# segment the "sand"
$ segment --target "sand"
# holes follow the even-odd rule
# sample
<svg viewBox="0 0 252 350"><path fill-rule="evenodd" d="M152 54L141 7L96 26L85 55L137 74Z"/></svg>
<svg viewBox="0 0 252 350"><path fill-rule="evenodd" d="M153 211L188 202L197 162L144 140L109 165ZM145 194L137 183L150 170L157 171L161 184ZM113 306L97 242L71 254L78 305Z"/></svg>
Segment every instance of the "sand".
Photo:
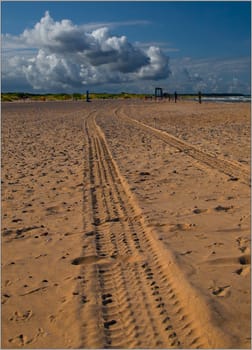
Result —
<svg viewBox="0 0 252 350"><path fill-rule="evenodd" d="M2 348L250 348L250 114L250 104L180 102L124 100L107 101L28 102L2 103Z"/></svg>

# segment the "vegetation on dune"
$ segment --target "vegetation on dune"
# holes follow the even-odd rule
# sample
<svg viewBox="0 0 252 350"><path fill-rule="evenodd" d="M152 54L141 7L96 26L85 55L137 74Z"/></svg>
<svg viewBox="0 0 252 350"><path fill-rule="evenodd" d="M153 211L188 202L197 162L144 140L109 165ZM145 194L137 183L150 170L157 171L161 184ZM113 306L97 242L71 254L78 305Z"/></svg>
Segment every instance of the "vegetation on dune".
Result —
<svg viewBox="0 0 252 350"><path fill-rule="evenodd" d="M8 93L1 93L1 102L9 102L22 100L41 101L57 101L78 100L86 100L86 93L81 94L79 93L65 94L67 93L43 94L37 94L18 92L12 92ZM145 96L152 96L147 94L139 94L122 92L120 93L97 93L89 92L89 99L115 99L122 98L120 99L141 98L145 98Z"/></svg>
<svg viewBox="0 0 252 350"><path fill-rule="evenodd" d="M38 94L19 92L11 92L7 93L1 93L1 102L8 102L24 100L35 101L58 101L81 100L86 100L86 93L56 93L42 94ZM155 97L151 94L142 94L122 92L120 93L110 93L102 92L104 93L99 93L89 92L89 100L102 99L130 99L134 98L143 99L147 97ZM244 96L241 94L219 94L205 93L201 96L208 97L237 96ZM198 98L198 94L193 94L187 93L189 94L178 94L181 99L186 100L190 100L196 98ZM173 93L169 96L173 97Z"/></svg>

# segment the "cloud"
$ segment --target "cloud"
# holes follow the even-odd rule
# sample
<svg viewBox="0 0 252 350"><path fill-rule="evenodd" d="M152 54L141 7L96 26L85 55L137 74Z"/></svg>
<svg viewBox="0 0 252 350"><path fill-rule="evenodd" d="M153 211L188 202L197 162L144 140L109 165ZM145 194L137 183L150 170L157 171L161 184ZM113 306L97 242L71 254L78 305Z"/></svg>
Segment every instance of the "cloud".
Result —
<svg viewBox="0 0 252 350"><path fill-rule="evenodd" d="M250 94L250 89L251 85L250 80L250 57L232 58L209 58L199 59L187 57L182 58L172 59L171 58L170 65L172 72L166 84L167 88L173 91L177 90L182 93L187 92L196 92L200 90L206 92L221 93L225 92L234 93L241 93Z"/></svg>
<svg viewBox="0 0 252 350"><path fill-rule="evenodd" d="M147 20L133 20L129 21L123 21L115 22L117 21L111 22L102 22L96 23L98 22L90 23L82 25L83 29L84 29L87 31L98 29L104 27L111 29L114 29L118 27L127 26L139 26L152 25L152 22L151 22Z"/></svg>
<svg viewBox="0 0 252 350"><path fill-rule="evenodd" d="M87 86L98 86L102 84L119 84L123 82L133 82L139 80L157 80L167 78L170 73L168 58L159 47L153 46L142 48L129 42L126 36L116 36L111 34L108 27L93 28L90 32L85 25L75 25L70 20L54 21L48 11L32 29L25 29L23 33L18 36L13 36L6 34L2 36L4 57L3 74L3 86L8 85L8 81L15 77L19 80L23 79L31 85L33 89L42 90L63 90L80 89Z"/></svg>
<svg viewBox="0 0 252 350"><path fill-rule="evenodd" d="M137 48L130 44L125 36L119 37L111 36L107 28L96 29L92 34L93 38L95 38L95 43L96 47L93 46L92 49L87 51L86 57L88 57L90 63L94 66L99 66L105 64L109 64L112 70L117 71L124 73L128 73L136 71L143 66L150 64L150 58L144 51Z"/></svg>
<svg viewBox="0 0 252 350"><path fill-rule="evenodd" d="M163 53L174 52L178 52L181 50L177 48L171 46L172 44L168 42L156 41L158 42L153 41L151 42L143 42L145 43L138 42L134 43L137 44L135 45L143 49L145 49L151 46L155 46L161 48Z"/></svg>
<svg viewBox="0 0 252 350"><path fill-rule="evenodd" d="M193 92L233 92L250 93L250 57L232 58L207 58L201 59L186 57L178 57L179 48L174 48L171 42L137 42L131 43L125 35L117 36L112 33L112 29L121 25L149 25L149 21L139 21L92 23L77 25L66 19L57 22L47 12L33 28L26 29L19 35L2 34L2 91L13 91L17 90L46 92L51 91L80 91L86 89L93 89L97 91L123 91L127 90L152 93L157 85L163 87L164 91ZM168 52L177 52L176 57L169 59Z"/></svg>
<svg viewBox="0 0 252 350"><path fill-rule="evenodd" d="M198 74L200 73L191 73L187 68L183 68L182 71L181 71L185 78L185 81L192 83L197 83L203 81L203 78Z"/></svg>
<svg viewBox="0 0 252 350"><path fill-rule="evenodd" d="M157 80L162 79L169 76L171 72L167 63L168 61L167 56L164 55L161 50L157 47L151 46L147 51L148 56L150 60L150 64L142 67L139 72L139 77L143 79L150 79Z"/></svg>

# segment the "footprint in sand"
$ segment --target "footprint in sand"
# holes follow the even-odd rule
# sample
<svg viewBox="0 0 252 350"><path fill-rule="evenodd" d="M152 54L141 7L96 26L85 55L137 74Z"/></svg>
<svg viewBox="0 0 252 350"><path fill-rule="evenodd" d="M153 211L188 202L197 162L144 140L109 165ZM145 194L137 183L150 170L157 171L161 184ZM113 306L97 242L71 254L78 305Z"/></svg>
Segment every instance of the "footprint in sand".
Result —
<svg viewBox="0 0 252 350"><path fill-rule="evenodd" d="M212 292L213 295L220 297L225 297L230 295L230 290L231 286L229 285L221 287L212 287L210 288Z"/></svg>
<svg viewBox="0 0 252 350"><path fill-rule="evenodd" d="M215 242L211 243L212 244L205 246L208 248L219 247L224 245L224 243L220 242Z"/></svg>
<svg viewBox="0 0 252 350"><path fill-rule="evenodd" d="M240 259L238 259L240 264L243 265L250 265L251 263L251 258L250 254L246 254L248 255L243 255L238 258Z"/></svg>
<svg viewBox="0 0 252 350"><path fill-rule="evenodd" d="M27 344L31 343L32 339L29 340L28 337L22 334L19 335L14 338L10 338L9 341L8 339L9 343L12 343L18 346L23 346Z"/></svg>
<svg viewBox="0 0 252 350"><path fill-rule="evenodd" d="M187 231L191 230L196 227L196 225L191 223L177 223L179 224L175 224L170 226L170 230L171 232L179 230L177 231Z"/></svg>
<svg viewBox="0 0 252 350"><path fill-rule="evenodd" d="M56 316L55 315L51 315L48 317L50 322L53 323L56 321Z"/></svg>
<svg viewBox="0 0 252 350"><path fill-rule="evenodd" d="M179 254L181 255L184 256L182 255L187 255L192 253L192 250L188 250Z"/></svg>
<svg viewBox="0 0 252 350"><path fill-rule="evenodd" d="M13 338L8 339L8 342L18 346L24 346L27 344L29 344L36 341L39 337L49 335L42 329L44 328L39 328L38 327L37 332L34 338L30 338L30 340L27 335L21 334Z"/></svg>
<svg viewBox="0 0 252 350"><path fill-rule="evenodd" d="M226 212L233 208L232 204L231 206L226 206L218 205L218 206L213 209L218 212L225 211Z"/></svg>
<svg viewBox="0 0 252 350"><path fill-rule="evenodd" d="M249 274L250 272L250 267L248 264L247 266L240 268L234 271L234 273L236 273L238 275L245 276Z"/></svg>
<svg viewBox="0 0 252 350"><path fill-rule="evenodd" d="M238 249L243 253L245 253L249 248L250 244L250 240L248 238L244 237L241 236L236 239L236 241L238 245Z"/></svg>
<svg viewBox="0 0 252 350"><path fill-rule="evenodd" d="M3 294L1 303L4 304L8 301L11 296L10 294L6 293L4 294Z"/></svg>
<svg viewBox="0 0 252 350"><path fill-rule="evenodd" d="M208 209L205 209L195 208L193 211L194 214L199 214L208 212Z"/></svg>
<svg viewBox="0 0 252 350"><path fill-rule="evenodd" d="M26 321L30 319L31 318L33 313L32 312L31 310L26 310L28 311L22 312L16 311L10 318L9 320L12 321L18 322L22 321Z"/></svg>

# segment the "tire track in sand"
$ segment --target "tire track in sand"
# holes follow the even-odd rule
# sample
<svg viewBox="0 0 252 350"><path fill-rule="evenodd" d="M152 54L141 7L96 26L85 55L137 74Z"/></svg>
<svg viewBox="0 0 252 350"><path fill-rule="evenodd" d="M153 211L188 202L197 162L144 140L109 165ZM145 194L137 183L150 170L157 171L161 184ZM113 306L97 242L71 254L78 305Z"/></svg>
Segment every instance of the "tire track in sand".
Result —
<svg viewBox="0 0 252 350"><path fill-rule="evenodd" d="M155 128L130 117L121 109L114 112L119 118L121 117L127 120L131 123L150 133L154 136L162 140L167 143L171 146L176 148L190 156L195 159L213 168L230 176L230 180L235 181L240 180L246 184L250 186L251 181L250 178L250 171L246 168L238 163L219 158L215 156L201 150L193 145L186 142L164 131Z"/></svg>
<svg viewBox="0 0 252 350"><path fill-rule="evenodd" d="M174 261L171 253L164 249L155 237L155 233L147 227L140 211L127 184L120 174L119 170L110 152L103 134L95 122L95 112L84 121L84 126L87 142L86 164L84 176L85 180L89 184L84 191L85 211L85 232L82 256L78 257L71 262L75 265L81 265L79 291L81 305L80 317L83 321L81 327L82 342L81 347L86 348L178 348L229 347L230 341L212 322L213 318L203 301L188 284Z"/></svg>

